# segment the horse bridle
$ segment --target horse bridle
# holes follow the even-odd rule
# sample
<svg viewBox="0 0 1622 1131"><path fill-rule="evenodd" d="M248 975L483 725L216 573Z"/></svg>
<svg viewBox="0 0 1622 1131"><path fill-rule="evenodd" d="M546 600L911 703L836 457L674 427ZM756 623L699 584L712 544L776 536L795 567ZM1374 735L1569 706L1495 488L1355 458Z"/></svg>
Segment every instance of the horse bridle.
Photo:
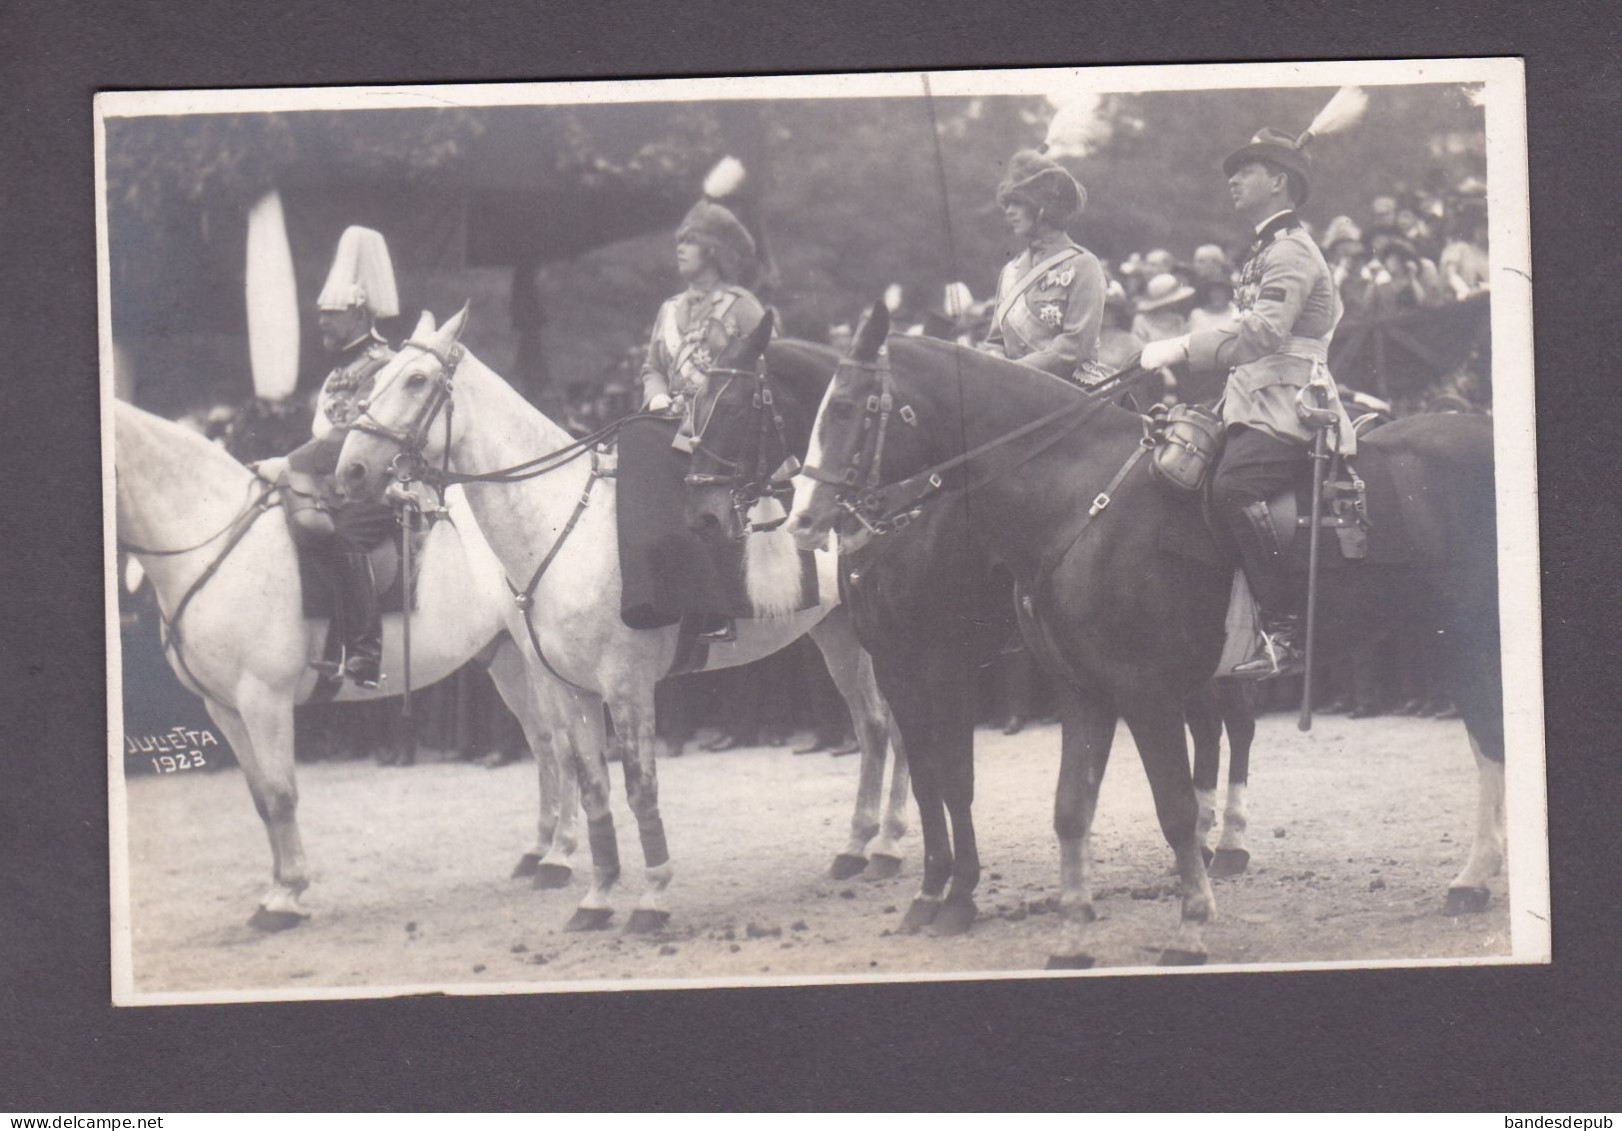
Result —
<svg viewBox="0 0 1622 1131"><path fill-rule="evenodd" d="M909 404L895 409L894 380L887 349L881 347L872 362L856 358L842 358L833 378L836 385L843 373L853 370L877 374L879 389L866 397L853 458L837 473L819 466L806 465L801 471L809 480L845 489L836 494L836 505L856 521L870 534L883 534L903 527L911 521L913 507L892 515L882 515L880 497L883 453L892 416L898 417L909 426L916 426L916 413ZM937 473L927 481L933 490L939 490L943 482Z"/></svg>
<svg viewBox="0 0 1622 1131"><path fill-rule="evenodd" d="M459 342L442 352L431 343L412 340L402 344L401 351L412 347L438 360L440 369L433 379L433 386L408 425L402 430L393 429L370 417L371 402L405 373L408 367L403 364L389 382L359 402L360 415L348 426L352 430L390 442L399 449L390 463L390 472L397 481L404 483L423 476L428 467L424 452L430 432L441 411L445 411L445 431L443 449L444 468L439 469L441 479L448 468L454 410L453 377L466 352Z"/></svg>
<svg viewBox="0 0 1622 1131"><path fill-rule="evenodd" d="M953 490L964 495L1021 467L1063 440L1111 401L1112 397L1148 374L1134 359L1106 380L1088 389L1085 400L1067 405L886 487L882 482L882 460L889 423L893 415L910 426L917 426L917 414L908 404L895 409L895 386L887 349L881 348L874 361L844 358L832 379L836 382L849 368L877 374L879 389L866 397L854 458L838 473L819 467L806 466L802 473L813 481L842 488L835 496L836 505L872 536L902 530L922 514L924 504L946 489L944 475L991 451L1018 441L1060 421L1064 426L1020 453L1019 457ZM1108 490L1094 500L1095 512L1109 505Z"/></svg>
<svg viewBox="0 0 1622 1131"><path fill-rule="evenodd" d="M743 535L777 529L786 519L786 509L783 517L767 523L752 523L747 515L762 498L771 497L782 499L793 494L790 478L776 475L768 456L769 441L774 434L791 467L790 476L799 468L788 451L785 426L764 368L750 369L714 367L707 372L707 378L725 377L724 381L713 402L710 414L696 430L693 450L727 470L727 474L693 473L686 476L684 482L688 487L721 486L730 488L733 508ZM705 445L705 435L722 398L737 379L751 379L756 383L750 404L755 418L758 443L752 468L743 460L728 459Z"/></svg>

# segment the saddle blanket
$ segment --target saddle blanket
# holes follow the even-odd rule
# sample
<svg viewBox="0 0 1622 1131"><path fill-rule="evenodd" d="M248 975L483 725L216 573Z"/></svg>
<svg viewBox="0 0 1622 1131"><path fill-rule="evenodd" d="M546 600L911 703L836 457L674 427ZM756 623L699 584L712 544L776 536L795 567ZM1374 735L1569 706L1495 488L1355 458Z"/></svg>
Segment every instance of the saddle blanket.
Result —
<svg viewBox="0 0 1622 1131"><path fill-rule="evenodd" d="M744 543L713 543L700 538L687 525L686 477L691 457L671 446L679 423L673 420L632 420L619 429L617 445L616 519L622 581L621 616L627 626L639 629L664 627L697 616L751 617L754 611L746 592ZM819 599L814 555L801 553L801 609L815 607Z"/></svg>

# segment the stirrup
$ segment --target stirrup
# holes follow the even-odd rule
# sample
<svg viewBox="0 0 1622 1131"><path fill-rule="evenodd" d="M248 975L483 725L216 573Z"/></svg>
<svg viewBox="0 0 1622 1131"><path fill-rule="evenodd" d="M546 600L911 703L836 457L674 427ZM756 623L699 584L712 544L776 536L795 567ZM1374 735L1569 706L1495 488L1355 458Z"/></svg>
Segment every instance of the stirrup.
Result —
<svg viewBox="0 0 1622 1131"><path fill-rule="evenodd" d="M1282 676L1300 674L1304 669L1304 658L1291 639L1293 625L1271 632L1260 630L1262 644L1259 652L1251 658L1234 666L1230 675L1237 678L1268 679Z"/></svg>
<svg viewBox="0 0 1622 1131"><path fill-rule="evenodd" d="M364 654L356 654L345 658L343 665L344 674L356 685L367 690L376 690L380 687L383 677L381 670L381 657Z"/></svg>
<svg viewBox="0 0 1622 1131"><path fill-rule="evenodd" d="M696 638L708 644L736 642L735 622L733 618L727 617L710 622L710 626L702 629L696 633Z"/></svg>

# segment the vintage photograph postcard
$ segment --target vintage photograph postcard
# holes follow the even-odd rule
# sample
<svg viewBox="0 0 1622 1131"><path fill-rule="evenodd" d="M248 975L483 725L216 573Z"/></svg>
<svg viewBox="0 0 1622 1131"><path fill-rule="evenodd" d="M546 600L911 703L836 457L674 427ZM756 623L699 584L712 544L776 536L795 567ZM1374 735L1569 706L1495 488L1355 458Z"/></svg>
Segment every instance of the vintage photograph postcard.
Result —
<svg viewBox="0 0 1622 1131"><path fill-rule="evenodd" d="M845 982L1549 962L1551 937L1542 704L1525 93L1519 59L1454 59L902 73L498 85L102 93L95 100L106 533L113 1000L120 1005Z"/></svg>

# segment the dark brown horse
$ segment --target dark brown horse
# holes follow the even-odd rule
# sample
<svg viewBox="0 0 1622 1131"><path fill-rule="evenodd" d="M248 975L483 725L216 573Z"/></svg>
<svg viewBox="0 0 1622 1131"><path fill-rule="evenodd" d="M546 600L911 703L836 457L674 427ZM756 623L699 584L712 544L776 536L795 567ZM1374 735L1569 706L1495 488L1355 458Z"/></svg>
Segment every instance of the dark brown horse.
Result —
<svg viewBox="0 0 1622 1131"><path fill-rule="evenodd" d="M951 498L964 526L940 525L935 537L971 537L1012 572L1020 589L1027 640L1063 684L1064 741L1054 818L1061 848L1061 942L1049 965L1089 966L1088 925L1093 920L1088 843L1098 792L1118 719L1128 723L1149 779L1163 833L1175 856L1183 895L1181 925L1162 961L1203 962L1203 928L1215 907L1198 840L1197 805L1187 757L1183 703L1209 680L1220 655L1233 566L1212 556L1165 549L1168 531L1208 542L1198 506L1151 483L1142 453L1142 418L1042 373L944 343L888 335L888 313L878 304L825 396L789 525L804 546L822 543L831 529L881 542L902 522ZM1500 867L1503 735L1498 665L1491 424L1481 419L1426 417L1397 422L1364 441L1363 474L1389 463L1426 488L1403 512L1416 552L1402 565L1367 564L1327 571L1320 609L1326 645L1352 646L1402 623L1430 623L1450 641L1456 694L1482 771L1482 810L1470 861L1453 883L1450 906L1484 904L1485 882ZM908 742L927 855L921 902L940 902L971 920L979 868L972 822L972 753L912 742L907 714L950 716L962 703L903 704L880 675L880 682ZM931 556L925 548L910 551L925 576ZM895 625L897 638L919 629Z"/></svg>

